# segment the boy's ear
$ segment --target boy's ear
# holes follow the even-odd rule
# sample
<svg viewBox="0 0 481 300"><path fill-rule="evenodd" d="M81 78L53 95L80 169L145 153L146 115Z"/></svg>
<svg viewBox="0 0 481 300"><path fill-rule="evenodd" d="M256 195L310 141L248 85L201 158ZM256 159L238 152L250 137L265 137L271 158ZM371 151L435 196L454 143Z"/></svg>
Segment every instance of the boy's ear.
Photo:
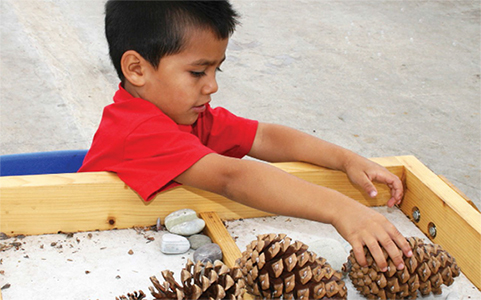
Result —
<svg viewBox="0 0 481 300"><path fill-rule="evenodd" d="M146 73L146 63L148 63L139 53L133 50L128 50L122 55L121 62L121 68L125 79L129 81L132 85L137 86L144 86L146 79L145 77Z"/></svg>

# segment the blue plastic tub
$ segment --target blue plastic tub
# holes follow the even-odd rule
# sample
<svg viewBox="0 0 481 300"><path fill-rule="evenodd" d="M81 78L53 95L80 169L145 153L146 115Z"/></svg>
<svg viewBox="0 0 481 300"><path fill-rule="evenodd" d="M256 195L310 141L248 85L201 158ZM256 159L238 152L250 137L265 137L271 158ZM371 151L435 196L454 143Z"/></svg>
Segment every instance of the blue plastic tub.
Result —
<svg viewBox="0 0 481 300"><path fill-rule="evenodd" d="M66 150L62 151L42 152L4 155L0 156L0 176L32 175L41 174L73 173L78 171L82 164L87 151L88 150Z"/></svg>

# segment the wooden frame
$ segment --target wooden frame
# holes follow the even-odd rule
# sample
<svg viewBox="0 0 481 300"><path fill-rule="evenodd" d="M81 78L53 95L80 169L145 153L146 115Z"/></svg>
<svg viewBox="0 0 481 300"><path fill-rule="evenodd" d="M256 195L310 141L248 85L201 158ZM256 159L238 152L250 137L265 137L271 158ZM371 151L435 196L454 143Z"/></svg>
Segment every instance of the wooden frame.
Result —
<svg viewBox="0 0 481 300"><path fill-rule="evenodd" d="M179 187L157 195L151 202L146 203L114 174L104 172L89 173L0 177L0 231L8 235L26 235L97 230L107 230L115 228L130 228L134 226L148 226L156 223L157 218L163 218L172 211L184 208L195 209L206 222L206 233L222 247L226 264L231 266L241 253L223 225L222 220L268 216L269 214L234 202L215 194L188 187ZM481 215L457 189L435 174L413 156L399 156L373 159L401 178L405 186L405 196L400 208L432 241L441 245L455 257L463 272L477 288L481 290ZM280 163L274 165L287 172L311 182L335 189L368 206L376 206L385 205L390 196L388 188L383 185L377 185L379 195L374 199L369 198L362 190L352 185L342 172L330 170L302 163ZM434 224L436 230L435 235L429 233ZM414 211L419 215L420 219L412 217Z"/></svg>

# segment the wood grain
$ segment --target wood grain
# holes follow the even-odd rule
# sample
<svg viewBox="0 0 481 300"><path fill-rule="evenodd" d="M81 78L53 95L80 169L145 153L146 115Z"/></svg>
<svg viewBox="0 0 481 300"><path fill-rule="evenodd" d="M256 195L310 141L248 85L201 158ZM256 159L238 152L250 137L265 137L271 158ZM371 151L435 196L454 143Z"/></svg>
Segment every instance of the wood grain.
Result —
<svg viewBox="0 0 481 300"><path fill-rule="evenodd" d="M128 228L135 226L149 226L155 224L158 217L163 220L168 214L178 209L191 208L198 212L215 211L222 220L267 216L271 214L248 207L215 194L189 187L181 186L159 194L150 202L145 202L114 174L105 172L96 173L60 174L0 177L0 232L10 235L23 234L27 235L63 232L71 232ZM378 185L379 195L374 200L352 185L342 172L330 170L303 163L283 163L274 165L297 177L338 190L367 205L373 206L384 205L389 198L389 190L384 186ZM402 165L385 165L392 171L398 174L402 173Z"/></svg>

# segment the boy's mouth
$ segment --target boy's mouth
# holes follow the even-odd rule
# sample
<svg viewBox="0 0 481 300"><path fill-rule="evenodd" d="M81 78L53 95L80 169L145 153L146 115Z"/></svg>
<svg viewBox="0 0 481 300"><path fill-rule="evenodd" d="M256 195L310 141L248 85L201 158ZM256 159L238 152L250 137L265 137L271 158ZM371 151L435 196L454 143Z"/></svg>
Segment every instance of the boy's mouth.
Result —
<svg viewBox="0 0 481 300"><path fill-rule="evenodd" d="M201 113L205 111L206 110L206 106L204 103L203 105L195 106L193 108L194 112L199 113Z"/></svg>

